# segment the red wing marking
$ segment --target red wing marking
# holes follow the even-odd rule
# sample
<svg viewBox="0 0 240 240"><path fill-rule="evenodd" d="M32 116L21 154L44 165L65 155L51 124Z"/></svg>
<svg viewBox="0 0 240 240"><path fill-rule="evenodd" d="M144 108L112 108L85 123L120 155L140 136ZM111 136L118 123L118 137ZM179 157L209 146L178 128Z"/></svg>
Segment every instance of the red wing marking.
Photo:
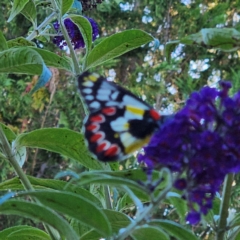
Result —
<svg viewBox="0 0 240 240"><path fill-rule="evenodd" d="M110 116L115 114L116 112L116 108L114 107L106 107L102 109L102 113Z"/></svg>
<svg viewBox="0 0 240 240"><path fill-rule="evenodd" d="M105 117L103 115L99 114L98 115L92 116L91 116L89 120L92 122L94 122L101 123L105 121Z"/></svg>
<svg viewBox="0 0 240 240"><path fill-rule="evenodd" d="M100 132L97 133L91 136L90 141L91 142L96 142L101 139L104 138L104 133Z"/></svg>
<svg viewBox="0 0 240 240"><path fill-rule="evenodd" d="M112 144L110 148L107 148L109 149L105 151L104 155L109 157L117 155L119 153L120 149L116 144Z"/></svg>
<svg viewBox="0 0 240 240"><path fill-rule="evenodd" d="M98 145L96 149L96 153L97 151L98 153L103 151L107 149L110 145L111 144L107 141L104 141Z"/></svg>
<svg viewBox="0 0 240 240"><path fill-rule="evenodd" d="M150 115L154 120L158 121L161 117L159 113L155 110L154 109L150 109L149 111Z"/></svg>
<svg viewBox="0 0 240 240"><path fill-rule="evenodd" d="M88 124L90 125L86 126L86 130L93 132L96 132L99 128L100 127L99 124L95 123L91 123L93 124Z"/></svg>

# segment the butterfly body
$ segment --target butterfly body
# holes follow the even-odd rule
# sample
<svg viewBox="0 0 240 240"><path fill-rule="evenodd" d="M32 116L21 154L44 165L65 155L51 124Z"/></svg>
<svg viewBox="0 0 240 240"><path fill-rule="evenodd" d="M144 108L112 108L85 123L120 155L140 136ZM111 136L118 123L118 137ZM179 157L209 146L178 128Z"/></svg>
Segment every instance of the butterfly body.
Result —
<svg viewBox="0 0 240 240"><path fill-rule="evenodd" d="M161 117L158 112L127 90L115 84L96 74L91 74L86 72L78 77L79 89L90 111L89 115L85 121L84 128L84 132L87 142L89 150L101 161L111 161L122 160L126 158L135 151L144 145L149 141L152 134L159 126Z"/></svg>

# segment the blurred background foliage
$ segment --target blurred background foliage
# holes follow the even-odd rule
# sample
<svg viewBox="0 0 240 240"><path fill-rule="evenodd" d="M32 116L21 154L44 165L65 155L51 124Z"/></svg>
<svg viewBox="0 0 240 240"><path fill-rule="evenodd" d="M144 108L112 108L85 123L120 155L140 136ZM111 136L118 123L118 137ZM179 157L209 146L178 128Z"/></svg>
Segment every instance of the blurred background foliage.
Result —
<svg viewBox="0 0 240 240"><path fill-rule="evenodd" d="M98 4L97 9L85 11L84 15L94 18L100 29L100 37L108 36L120 31L134 28L144 30L155 37L156 41L126 54L93 70L98 72L117 82L130 90L141 98L153 105L164 113L172 113L182 106L190 93L204 85L215 86L220 79L225 79L233 81L233 92L240 88L239 73L239 52L221 52L217 50L196 46L187 46L180 44L171 55L171 61L167 63L164 51L166 43L197 32L204 28L225 27L233 27L239 30L240 10L239 1L218 1L210 2L197 0L193 1L187 0L183 1L175 0L168 1L160 0L145 0L125 1L115 0L111 1L105 0L102 4ZM28 93L37 80L38 76L28 76L12 74L6 75L0 75L0 86L2 93L0 100L0 121L10 126L16 133L20 133L46 127L66 127L76 131L81 131L84 115L74 80L68 73L61 70L51 69L53 77L50 83L32 96ZM76 165L66 164L66 159L56 154L40 150L30 150L28 154L27 162L24 166L27 173L41 177L53 177L58 170L73 166L75 171ZM0 27L7 40L22 36L26 38L31 31L31 23L20 14L11 23L7 22L12 2L2 0L1 4ZM46 38L40 38L34 42L39 47L53 51L60 55L68 54L54 46L51 42L47 42ZM38 4L38 25L52 11L44 4ZM80 62L83 55L84 49L78 51Z"/></svg>
<svg viewBox="0 0 240 240"><path fill-rule="evenodd" d="M164 113L171 113L182 107L191 92L198 90L204 85L215 86L220 79L233 81L233 91L239 90L240 86L239 76L240 72L239 57L239 51L227 53L212 49L207 49L203 47L179 45L171 55L171 61L167 63L164 51L166 43L197 32L204 28L212 28L233 27L240 31L240 1L208 1L172 0L168 1L162 0L136 0L132 1L120 0L106 0L95 9L84 13L84 15L94 18L100 29L100 37L108 36L126 29L136 28L146 31L156 38L155 42L130 52L93 70L98 72L117 82L160 110ZM12 74L0 75L0 87L2 91L0 98L0 121L11 127L14 132L20 133L46 127L65 127L77 131L81 131L84 114L73 77L61 70L51 69L53 77L50 83L44 88L32 95L28 94L31 88L37 80L38 76L28 76ZM58 154L40 150L28 150L28 156L24 168L25 172L33 176L44 178L53 178L60 170L69 169L80 173L84 168ZM7 23L11 7L11 2L7 0L2 0L0 4L1 8L0 21L0 28L7 40L22 36L26 38L31 31L31 23L22 15L17 15L13 21ZM47 42L47 38L41 38L34 42L39 47L53 51L60 55L68 54L54 46L51 42ZM2 181L15 176L9 164L0 160L1 173L0 177ZM38 4L38 25L51 12L47 4ZM78 51L80 63L84 53L83 49ZM8 218L10 222L13 218Z"/></svg>

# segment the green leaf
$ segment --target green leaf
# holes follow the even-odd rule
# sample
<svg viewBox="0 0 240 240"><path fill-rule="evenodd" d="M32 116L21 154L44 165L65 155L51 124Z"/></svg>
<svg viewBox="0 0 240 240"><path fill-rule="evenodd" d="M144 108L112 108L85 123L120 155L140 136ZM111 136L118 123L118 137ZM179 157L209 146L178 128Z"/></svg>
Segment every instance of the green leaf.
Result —
<svg viewBox="0 0 240 240"><path fill-rule="evenodd" d="M74 73L73 68L73 66L72 59L66 56L64 56L62 57L54 53L47 50L42 49L33 47L32 49L33 49L40 54L43 59L43 60L47 66L55 67L59 69L63 69L68 71Z"/></svg>
<svg viewBox="0 0 240 240"><path fill-rule="evenodd" d="M22 37L20 37L7 41L8 47L9 48L17 47L30 46L35 46L35 43L32 42L27 40L26 39Z"/></svg>
<svg viewBox="0 0 240 240"><path fill-rule="evenodd" d="M16 236L19 232L20 234L25 232L26 234L28 231L32 231L32 232L36 237L36 235L34 234L39 233L38 236L43 238L37 238L35 239L38 240L51 240L51 238L44 232L43 231L33 227L24 225L19 225L21 226L16 226L4 229L5 230L0 231L0 239L4 239L7 240L11 239L12 240L16 239L20 240L21 239L32 240L30 239L34 240L35 238L30 238L32 237L28 235L29 238L20 238L16 237ZM14 237L15 235L15 238L12 237ZM8 238L9 237L11 238Z"/></svg>
<svg viewBox="0 0 240 240"><path fill-rule="evenodd" d="M111 36L106 38L97 45L94 48L89 54L86 59L86 61L85 65L86 69L85 70L96 66L101 64L109 60L119 56L123 54L141 46L153 40L153 39L154 38L144 31L134 29L132 30L127 30L120 33L117 33Z"/></svg>
<svg viewBox="0 0 240 240"><path fill-rule="evenodd" d="M77 25L80 30L81 33L83 37L86 48L86 54L87 56L90 50L91 50L92 42L92 28L90 23L85 17L78 15L70 15L71 20Z"/></svg>
<svg viewBox="0 0 240 240"><path fill-rule="evenodd" d="M117 234L121 228L125 228L131 223L131 219L126 215L120 212L115 211L106 209L103 209L103 210L106 215L108 219L109 224L110 223L113 230L113 233ZM101 235L97 232L94 230L92 230L81 236L81 240L96 240L100 239Z"/></svg>
<svg viewBox="0 0 240 240"><path fill-rule="evenodd" d="M27 4L26 4L21 12L26 18L34 24L35 24L36 20L36 14L37 16L36 7L33 1L31 0L29 0Z"/></svg>
<svg viewBox="0 0 240 240"><path fill-rule="evenodd" d="M76 183L80 185L84 185L91 184L95 183L100 184L117 187L128 187L138 194L142 195L140 196L144 195L145 198L149 198L149 194L147 193L145 188L136 182L128 179L127 178L123 178L111 176L100 171L92 171L90 172L85 172L79 175L80 178L77 180L75 180Z"/></svg>
<svg viewBox="0 0 240 240"><path fill-rule="evenodd" d="M14 0L10 15L7 21L8 22L10 22L17 14L21 12L24 7L28 2L30 0Z"/></svg>
<svg viewBox="0 0 240 240"><path fill-rule="evenodd" d="M163 231L160 229L156 227L148 226L143 225L138 227L131 233L131 237L135 240L144 240L148 239L155 240L169 240L169 238L167 234ZM185 240L187 239L186 237Z"/></svg>
<svg viewBox="0 0 240 240"><path fill-rule="evenodd" d="M192 34L186 37L181 39L180 42L184 44L190 44L190 45L194 44L198 44L198 45L207 47L220 49L220 50L229 52L232 51L236 51L240 46L239 39L240 41L240 32L235 29L231 28L221 28L223 29L217 28L206 28L195 34Z"/></svg>
<svg viewBox="0 0 240 240"><path fill-rule="evenodd" d="M98 207L102 207L100 200L88 191L83 188L69 182L61 181L62 180L46 179L37 178L29 176L28 175L28 179L35 190L36 189L52 189L61 191L63 190L65 191L74 193L87 199L92 202ZM21 182L18 177L16 177L11 179L0 183L0 189L3 190L8 190L10 189L14 191L17 190L25 190Z"/></svg>
<svg viewBox="0 0 240 240"><path fill-rule="evenodd" d="M93 228L100 233L104 237L110 236L111 232L110 226L104 213L100 208L96 207L94 203L90 202L89 200L75 194L69 192L49 191L44 190L40 191L28 192L23 193L19 193L18 196L27 196L25 195L36 197L43 205L55 210L55 211L60 212L74 218L78 220L84 224Z"/></svg>
<svg viewBox="0 0 240 240"><path fill-rule="evenodd" d="M168 200L169 200L172 205L176 208L176 210L180 217L181 221L185 221L186 214L188 210L187 203L181 196L177 194L174 196L169 196L172 193L168 193Z"/></svg>
<svg viewBox="0 0 240 240"><path fill-rule="evenodd" d="M0 72L10 73L9 72L13 73L34 74L32 75L36 74L40 75L42 73L43 65L44 63L42 58L35 50L25 47L20 47L18 48L14 48L6 50L0 53Z"/></svg>
<svg viewBox="0 0 240 240"><path fill-rule="evenodd" d="M184 240L189 239L194 240L198 240L198 238L191 232L187 229L185 228L181 225L175 222L168 220L152 220L149 224L160 227L166 231L169 235L174 237L179 240Z"/></svg>
<svg viewBox="0 0 240 240"><path fill-rule="evenodd" d="M33 131L28 133L22 134L18 136L15 142L16 146L21 145L19 146L24 146L34 148L39 148L59 153L63 155L73 159L77 161L86 167L92 169L103 169L105 168L104 164L98 161L91 157L88 150L85 145L84 136L81 134L67 129L51 128L47 128L45 129L41 129Z"/></svg>
<svg viewBox="0 0 240 240"><path fill-rule="evenodd" d="M16 137L15 133L8 127L2 123L0 121L0 126L1 126L4 133L6 137L9 142L12 142Z"/></svg>
<svg viewBox="0 0 240 240"><path fill-rule="evenodd" d="M18 200L10 200L0 205L0 212L1 214L12 215L18 215L18 216L30 218L38 221L43 222L51 226L57 230L60 234L61 236L65 236L68 239L75 240L79 240L79 238L67 222L47 207L45 206L41 206L35 203L22 201Z"/></svg>
<svg viewBox="0 0 240 240"><path fill-rule="evenodd" d="M0 52L8 49L8 46L5 38L1 30L0 32L0 43L1 41L0 48Z"/></svg>
<svg viewBox="0 0 240 240"><path fill-rule="evenodd" d="M16 153L15 158L21 168L22 168L22 167L25 162L27 154L26 147L23 146L19 148L15 148L14 150Z"/></svg>
<svg viewBox="0 0 240 240"><path fill-rule="evenodd" d="M51 238L48 234L43 231L36 228L24 228L13 232L7 236L7 240L17 240L15 239L22 240L51 240Z"/></svg>
<svg viewBox="0 0 240 240"><path fill-rule="evenodd" d="M61 14L62 16L67 13L73 4L74 0L62 0L60 1L61 3Z"/></svg>

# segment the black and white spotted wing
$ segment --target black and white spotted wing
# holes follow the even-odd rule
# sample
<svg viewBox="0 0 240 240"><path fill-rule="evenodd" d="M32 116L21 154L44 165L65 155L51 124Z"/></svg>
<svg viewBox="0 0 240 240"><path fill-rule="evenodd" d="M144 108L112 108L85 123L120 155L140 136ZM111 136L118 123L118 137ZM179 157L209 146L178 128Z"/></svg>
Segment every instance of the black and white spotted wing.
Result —
<svg viewBox="0 0 240 240"><path fill-rule="evenodd" d="M159 126L160 120L160 116L158 112L127 90L119 86L112 82L108 82L105 78L94 73L84 72L78 79L79 89L90 111L90 115L87 118L84 125L84 132L89 150L101 161L115 161L124 159L148 142L152 134Z"/></svg>

